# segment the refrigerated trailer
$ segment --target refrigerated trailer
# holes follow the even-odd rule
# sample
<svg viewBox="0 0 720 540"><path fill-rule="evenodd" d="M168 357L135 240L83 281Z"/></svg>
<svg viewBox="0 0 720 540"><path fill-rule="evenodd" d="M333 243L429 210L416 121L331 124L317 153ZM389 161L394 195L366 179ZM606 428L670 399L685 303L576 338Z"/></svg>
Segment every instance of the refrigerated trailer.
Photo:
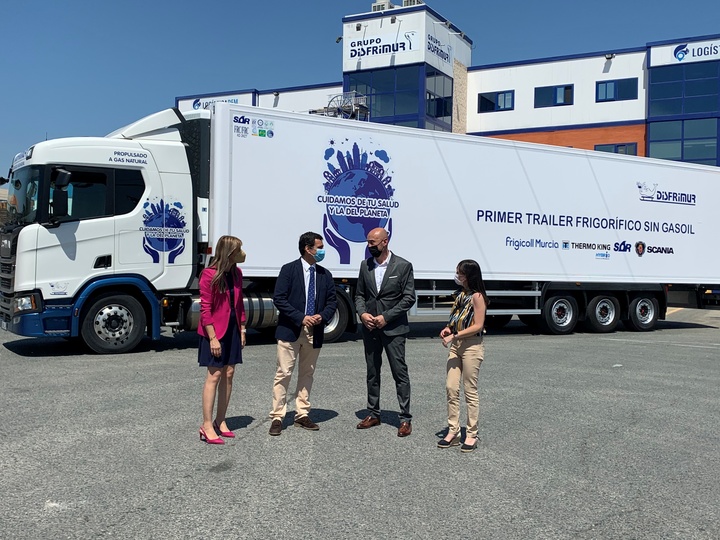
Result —
<svg viewBox="0 0 720 540"><path fill-rule="evenodd" d="M219 103L213 109L183 113L173 108L143 118L104 137L71 138L43 141L15 157L8 179L8 217L0 235L0 322L3 328L23 336L81 337L96 353L131 351L145 335L158 340L162 327L189 331L199 324L198 275L210 259L215 241L226 233L241 238L248 256L242 267L249 328L272 328L278 319L271 297L280 266L297 256L297 238L307 230L321 233L328 251L323 263L334 274L339 298L338 311L326 330L329 341L356 327L353 298L360 262L367 257L366 237L371 228L384 227L391 233L390 249L413 263L419 300L414 314L448 309L457 262L470 258L480 262L490 298L487 326L493 328L507 323L513 315L556 335L572 332L578 322L597 332L613 331L621 320L630 330L651 330L672 301L699 308L719 303L720 261L712 242L720 230L720 216L713 204L720 199L720 171L713 167L406 128Z"/></svg>

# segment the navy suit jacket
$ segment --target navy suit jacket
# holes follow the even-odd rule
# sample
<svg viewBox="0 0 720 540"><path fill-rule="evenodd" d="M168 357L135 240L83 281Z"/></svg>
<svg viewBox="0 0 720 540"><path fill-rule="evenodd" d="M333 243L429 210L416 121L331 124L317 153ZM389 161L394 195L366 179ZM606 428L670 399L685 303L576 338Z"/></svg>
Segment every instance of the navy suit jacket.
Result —
<svg viewBox="0 0 720 540"><path fill-rule="evenodd" d="M276 339L290 342L294 342L299 338L305 313L306 295L305 284L302 261L298 259L283 266L277 279L274 293L273 302L279 312L279 317L275 335ZM313 348L320 348L323 343L325 325L333 316L337 308L337 303L335 287L331 273L319 264L315 264L316 272L316 313L321 315L323 323L313 327Z"/></svg>

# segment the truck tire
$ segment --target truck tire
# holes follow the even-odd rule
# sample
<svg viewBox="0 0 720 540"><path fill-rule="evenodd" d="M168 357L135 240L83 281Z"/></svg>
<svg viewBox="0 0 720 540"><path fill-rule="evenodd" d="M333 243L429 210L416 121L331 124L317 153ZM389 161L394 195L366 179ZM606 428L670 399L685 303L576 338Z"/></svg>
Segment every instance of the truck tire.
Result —
<svg viewBox="0 0 720 540"><path fill-rule="evenodd" d="M543 306L542 320L544 328L547 332L558 335L568 334L573 331L578 320L578 306L576 300L571 296L556 296L548 299Z"/></svg>
<svg viewBox="0 0 720 540"><path fill-rule="evenodd" d="M629 306L629 318L625 323L628 329L636 331L648 331L653 329L658 319L659 311L659 305L656 298L649 296L642 296L632 300Z"/></svg>
<svg viewBox="0 0 720 540"><path fill-rule="evenodd" d="M81 335L87 346L95 352L101 354L129 352L137 346L145 334L146 326L146 314L140 302L132 296L120 294L107 294L100 297L86 310L81 326Z"/></svg>
<svg viewBox="0 0 720 540"><path fill-rule="evenodd" d="M615 297L604 295L595 296L589 303L586 312L586 327L592 331L599 333L608 333L614 331L618 324L620 319L620 303Z"/></svg>
<svg viewBox="0 0 720 540"><path fill-rule="evenodd" d="M512 315L490 315L485 317L485 328L492 330L497 330L501 329L509 323L512 318Z"/></svg>
<svg viewBox="0 0 720 540"><path fill-rule="evenodd" d="M337 298L337 310L324 329L324 341L330 343L338 340L346 330L350 314L350 310L347 304L339 295Z"/></svg>

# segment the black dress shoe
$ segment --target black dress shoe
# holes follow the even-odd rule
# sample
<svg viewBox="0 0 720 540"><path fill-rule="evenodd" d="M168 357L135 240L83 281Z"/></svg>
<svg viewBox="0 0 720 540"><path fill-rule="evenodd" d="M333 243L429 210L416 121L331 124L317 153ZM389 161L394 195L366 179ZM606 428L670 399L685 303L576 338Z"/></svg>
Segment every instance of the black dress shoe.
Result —
<svg viewBox="0 0 720 540"><path fill-rule="evenodd" d="M372 416L368 416L362 420L359 424L356 425L357 429L367 429L381 424L380 419Z"/></svg>
<svg viewBox="0 0 720 540"><path fill-rule="evenodd" d="M272 421L269 431L269 435L273 436L277 436L281 435L282 429L282 424L281 420L276 419Z"/></svg>

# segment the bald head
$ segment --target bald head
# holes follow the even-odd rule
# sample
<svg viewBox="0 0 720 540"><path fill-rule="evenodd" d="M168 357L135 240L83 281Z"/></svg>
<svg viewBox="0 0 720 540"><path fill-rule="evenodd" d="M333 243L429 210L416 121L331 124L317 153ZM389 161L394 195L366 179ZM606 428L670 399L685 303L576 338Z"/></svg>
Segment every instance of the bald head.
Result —
<svg viewBox="0 0 720 540"><path fill-rule="evenodd" d="M388 239L388 233L385 229L381 228L376 228L371 230L368 234L367 239L369 242L372 239L379 241L383 240Z"/></svg>
<svg viewBox="0 0 720 540"><path fill-rule="evenodd" d="M368 233L367 238L368 250L373 257L381 263L388 257L388 232L382 228L375 228Z"/></svg>

